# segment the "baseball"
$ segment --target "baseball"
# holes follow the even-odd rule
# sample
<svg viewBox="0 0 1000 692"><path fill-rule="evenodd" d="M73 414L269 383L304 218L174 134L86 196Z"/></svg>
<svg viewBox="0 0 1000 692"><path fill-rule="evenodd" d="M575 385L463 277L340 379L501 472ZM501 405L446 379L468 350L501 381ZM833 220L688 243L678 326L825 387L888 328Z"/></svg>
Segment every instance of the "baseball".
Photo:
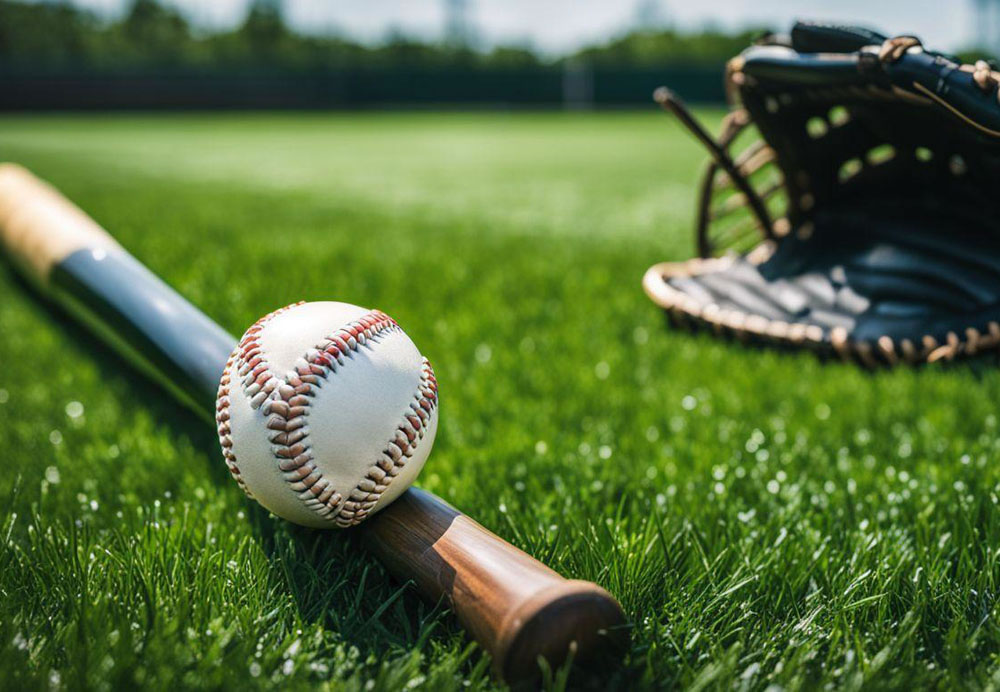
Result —
<svg viewBox="0 0 1000 692"><path fill-rule="evenodd" d="M432 447L437 425L437 385L432 368L403 330L385 313L338 302L297 303L266 315L247 330L230 357L220 383L217 404L218 433L228 468L242 489L271 512L293 522L310 527L345 527L357 524L395 499L415 480Z"/></svg>

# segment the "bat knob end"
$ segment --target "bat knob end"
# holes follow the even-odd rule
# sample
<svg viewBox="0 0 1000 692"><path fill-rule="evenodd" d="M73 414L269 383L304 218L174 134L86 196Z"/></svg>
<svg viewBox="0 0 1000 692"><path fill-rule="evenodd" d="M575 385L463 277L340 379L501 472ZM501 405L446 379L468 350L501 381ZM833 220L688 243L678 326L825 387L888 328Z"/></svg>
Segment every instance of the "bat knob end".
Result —
<svg viewBox="0 0 1000 692"><path fill-rule="evenodd" d="M509 683L532 681L542 675L538 657L544 658L552 669L559 667L571 656L575 662L588 666L597 662L619 657L626 649L629 637L627 621L619 603L603 588L587 581L569 580L536 594L523 603L508 616L500 632L493 662L496 673Z"/></svg>

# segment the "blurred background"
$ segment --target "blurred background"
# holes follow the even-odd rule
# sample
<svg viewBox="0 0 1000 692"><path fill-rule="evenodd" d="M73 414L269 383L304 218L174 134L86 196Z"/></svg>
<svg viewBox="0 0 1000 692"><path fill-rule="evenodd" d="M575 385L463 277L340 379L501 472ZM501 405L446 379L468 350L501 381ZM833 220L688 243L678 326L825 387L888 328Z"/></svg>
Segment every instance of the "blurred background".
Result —
<svg viewBox="0 0 1000 692"><path fill-rule="evenodd" d="M582 109L646 104L652 89L665 81L691 101L710 103L723 100L720 72L723 63L765 30L786 30L797 17L862 23L889 33L914 33L934 48L969 55L996 55L1000 46L1000 0L959 0L947 2L780 0L763 4L737 0L635 0L617 3L565 0L536 3L529 0L380 0L328 2L321 0L89 0L38 2L0 0L0 110L72 109L251 108L278 109L413 107L452 104L493 108L536 107Z"/></svg>

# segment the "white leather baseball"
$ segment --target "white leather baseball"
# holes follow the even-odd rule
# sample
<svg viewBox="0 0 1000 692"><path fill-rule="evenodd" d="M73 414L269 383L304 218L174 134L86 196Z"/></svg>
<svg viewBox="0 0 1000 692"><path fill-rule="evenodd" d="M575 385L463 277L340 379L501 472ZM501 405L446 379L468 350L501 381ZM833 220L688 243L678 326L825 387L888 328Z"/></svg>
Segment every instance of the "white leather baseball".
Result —
<svg viewBox="0 0 1000 692"><path fill-rule="evenodd" d="M437 428L437 385L432 369L403 330L386 314L339 302L297 303L268 314L247 330L231 356L220 384L217 409L220 442L230 472L247 494L275 514L299 524L314 527L352 526L390 503L415 480L431 449Z"/></svg>

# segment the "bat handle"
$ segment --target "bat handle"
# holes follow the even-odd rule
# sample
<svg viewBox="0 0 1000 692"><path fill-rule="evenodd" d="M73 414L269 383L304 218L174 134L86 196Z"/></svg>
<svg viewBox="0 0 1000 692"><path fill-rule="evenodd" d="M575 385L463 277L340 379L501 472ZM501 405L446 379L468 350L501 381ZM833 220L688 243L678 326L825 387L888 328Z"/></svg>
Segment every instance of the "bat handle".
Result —
<svg viewBox="0 0 1000 692"><path fill-rule="evenodd" d="M577 661L593 661L599 653L620 654L628 638L625 617L619 604L606 590L590 582L567 579L489 531L432 494L413 488L361 526L368 547L394 575L403 580L412 580L421 593L432 600L443 599L479 643L492 655L495 672L509 682L531 679L539 674L538 657L545 658L552 667L559 666L572 651Z"/></svg>
<svg viewBox="0 0 1000 692"><path fill-rule="evenodd" d="M17 164L0 163L0 243L14 264L47 295L116 348L136 366L202 415L214 410L219 375L235 343L232 337L125 251L103 228L55 189Z"/></svg>
<svg viewBox="0 0 1000 692"><path fill-rule="evenodd" d="M47 286L51 269L70 255L84 248L100 253L126 254L119 244L92 219L52 187L19 165L11 163L0 163L0 239L7 253L29 278Z"/></svg>

